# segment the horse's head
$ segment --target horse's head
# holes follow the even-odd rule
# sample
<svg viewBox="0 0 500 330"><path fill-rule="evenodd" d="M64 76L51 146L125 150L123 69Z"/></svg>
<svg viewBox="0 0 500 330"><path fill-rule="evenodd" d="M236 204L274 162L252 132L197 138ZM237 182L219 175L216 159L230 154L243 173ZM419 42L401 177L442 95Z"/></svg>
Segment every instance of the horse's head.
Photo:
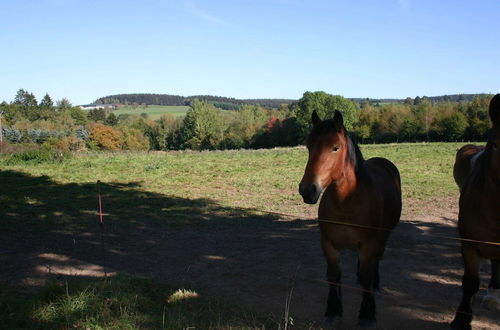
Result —
<svg viewBox="0 0 500 330"><path fill-rule="evenodd" d="M491 150L491 164L490 164L494 174L494 176L496 172L496 179L500 180L500 94L496 94L490 102L489 109L489 113L493 126L490 137L487 144L487 149Z"/></svg>
<svg viewBox="0 0 500 330"><path fill-rule="evenodd" d="M314 110L312 114L312 122L313 126L307 140L307 145L309 156L304 175L299 186L299 191L302 196L305 203L312 204L316 203L322 190L329 185L343 177L350 140L347 137L341 113L336 110L333 120L328 120L322 121Z"/></svg>

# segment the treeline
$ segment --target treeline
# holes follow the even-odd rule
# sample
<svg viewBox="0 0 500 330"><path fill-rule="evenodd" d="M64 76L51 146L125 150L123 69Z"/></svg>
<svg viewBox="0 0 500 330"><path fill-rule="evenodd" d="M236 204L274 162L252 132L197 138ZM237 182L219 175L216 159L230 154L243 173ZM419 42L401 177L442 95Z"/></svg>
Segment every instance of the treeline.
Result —
<svg viewBox="0 0 500 330"><path fill-rule="evenodd" d="M290 104L298 101L289 99L240 99L208 95L183 96L164 94L117 94L119 95L106 96L98 99L93 103L100 104L130 105L134 104L139 105L189 106L195 99L215 105L218 108L226 110L237 110L243 105L259 105L265 108L277 109L283 104ZM458 103L463 102L472 101L474 97L488 97L488 94L456 94L452 95L447 95L427 97L427 96L403 99L381 99L359 98L349 98L355 103L359 104L366 102L376 105L391 103L406 103L410 102L418 104L424 100L427 100L433 103L446 102L454 102Z"/></svg>
<svg viewBox="0 0 500 330"><path fill-rule="evenodd" d="M362 142L369 143L434 141L480 141L485 139L490 127L488 112L488 106L492 95L482 94L484 95L476 95L469 101L454 102L450 101L433 102L430 98L406 99L404 103L397 103L381 105L376 105L366 100L360 104L359 119L355 126L354 132Z"/></svg>
<svg viewBox="0 0 500 330"><path fill-rule="evenodd" d="M293 102L293 100L283 99L240 99L208 95L183 96L164 94L119 94L100 98L95 101L96 104L108 104L125 105L134 104L153 105L176 106L190 106L194 100L198 100L215 105L217 107L226 110L238 110L243 105L259 105L266 108L276 109L280 107L281 104L289 104Z"/></svg>
<svg viewBox="0 0 500 330"><path fill-rule="evenodd" d="M146 114L136 115L124 114L116 115L112 109L98 109L86 111L74 106L65 98L54 103L48 94L39 103L31 92L20 89L11 103L4 102L0 104L1 122L1 138L11 146L41 145L62 150L78 151L87 149L94 150L202 150L252 148L265 148L303 144L309 131L312 111L316 110L321 118L331 118L335 110L342 111L346 126L359 141L365 143L412 142L421 141L484 141L489 129L488 105L492 95L475 95L471 100L434 102L429 98L407 98L404 102L383 104L365 99L360 103L323 92L306 92L298 102L283 103L277 108L267 108L260 105L243 104L233 111L224 111L222 106L199 99L193 99L190 103L190 108L184 117L176 117L168 113L156 120L150 119Z"/></svg>
<svg viewBox="0 0 500 330"><path fill-rule="evenodd" d="M418 96L413 99L409 97L405 99L381 99L359 98L351 98L351 100L359 104L363 102L368 102L375 105L378 105L386 103L406 103L410 102L413 103L418 104L424 100L427 100L434 103L443 102L459 102L472 101L476 97L488 97L490 94L457 94L449 95L433 96L429 97L425 96L422 97Z"/></svg>

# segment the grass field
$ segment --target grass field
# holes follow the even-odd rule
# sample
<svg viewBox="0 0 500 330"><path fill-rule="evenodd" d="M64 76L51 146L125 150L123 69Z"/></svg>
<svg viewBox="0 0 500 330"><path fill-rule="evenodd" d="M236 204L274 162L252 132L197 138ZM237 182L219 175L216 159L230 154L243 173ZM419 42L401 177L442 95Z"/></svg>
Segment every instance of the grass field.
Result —
<svg viewBox="0 0 500 330"><path fill-rule="evenodd" d="M120 107L113 111L115 115L126 114L134 114L139 115L145 112L152 119L156 119L160 118L163 114L168 113L172 114L175 116L184 116L190 107L186 106L166 106L154 105L150 105L145 107L139 106L135 109L131 106L126 106Z"/></svg>
<svg viewBox="0 0 500 330"><path fill-rule="evenodd" d="M80 154L59 164L45 163L33 165L21 164L1 167L37 176L46 176L59 183L68 184L92 184L99 180L105 183L133 185L142 191L189 199L209 199L215 201L223 206L253 208L257 206L264 211L293 212L298 214L306 208L297 192L307 157L307 151L303 148L237 151L194 152L97 153ZM366 145L361 146L365 158L376 156L386 157L395 163L401 172L404 199L427 200L457 196L458 192L452 177L452 168L455 154L462 143L408 144Z"/></svg>
<svg viewBox="0 0 500 330"><path fill-rule="evenodd" d="M89 219L97 218L96 183L100 179L105 218L117 230L136 231L146 224L160 230L175 230L193 226L217 226L217 222L206 220L215 219L239 226L245 221L265 216L265 211L286 213L298 218L314 218L317 206L304 205L297 191L308 153L303 147L270 150L198 152L90 153L78 154L60 161L19 162L6 155L0 156L0 230L14 238L27 232L31 235L48 234L55 242L59 236L65 241L89 230ZM53 278L44 286L24 284L21 291L9 281L0 280L0 319L13 328L20 327L51 328L55 327L100 328L158 328L173 329L188 326L226 328L243 326L280 328L285 321L279 316L262 318L250 310L235 309L236 303L213 297L195 298L197 288L180 288L156 279L122 275L108 279L96 279L90 276ZM458 193L452 177L452 168L455 152L463 143L432 143L422 144L362 145L361 149L366 158L380 156L388 158L399 167L403 183L404 213L421 214L429 211L427 204L444 206L447 200L457 198ZM11 274L5 269L3 276ZM176 294L184 298L175 299Z"/></svg>

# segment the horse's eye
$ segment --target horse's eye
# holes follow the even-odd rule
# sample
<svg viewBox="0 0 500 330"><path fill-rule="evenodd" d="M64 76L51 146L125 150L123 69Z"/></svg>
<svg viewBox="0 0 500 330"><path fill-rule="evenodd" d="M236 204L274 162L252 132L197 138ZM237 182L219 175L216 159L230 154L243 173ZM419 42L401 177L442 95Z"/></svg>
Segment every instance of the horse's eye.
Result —
<svg viewBox="0 0 500 330"><path fill-rule="evenodd" d="M332 149L333 152L337 152L340 148L339 146L334 146Z"/></svg>

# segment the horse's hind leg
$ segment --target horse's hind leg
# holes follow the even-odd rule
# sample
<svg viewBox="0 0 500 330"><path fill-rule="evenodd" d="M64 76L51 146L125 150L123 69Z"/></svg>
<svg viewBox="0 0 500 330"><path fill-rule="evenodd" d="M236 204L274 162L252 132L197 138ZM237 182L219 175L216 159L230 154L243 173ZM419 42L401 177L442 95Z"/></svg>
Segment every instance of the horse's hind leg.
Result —
<svg viewBox="0 0 500 330"><path fill-rule="evenodd" d="M359 255L360 264L359 273L359 280L362 287L363 288L362 301L358 317L360 321L360 325L365 326L373 325L376 320L375 316L376 312L376 307L373 289L375 282L375 273L377 260L369 246L365 247L360 250Z"/></svg>
<svg viewBox="0 0 500 330"><path fill-rule="evenodd" d="M452 329L471 329L472 313L472 299L479 289L479 278L478 274L479 270L479 258L474 248L468 245L462 244L462 255L464 263L464 274L462 280L462 299L457 311L454 319L451 324Z"/></svg>
<svg viewBox="0 0 500 330"><path fill-rule="evenodd" d="M380 281L379 268L380 258L377 258L374 266L375 267L374 272L374 278L373 289L377 291L381 290L380 289Z"/></svg>
<svg viewBox="0 0 500 330"><path fill-rule="evenodd" d="M327 262L327 279L329 283L329 293L327 302L327 306L325 316L332 321L336 318L342 316L343 311L342 307L341 294L341 272L339 260L339 251L335 249L330 241L325 238L322 238L321 241L322 248Z"/></svg>

